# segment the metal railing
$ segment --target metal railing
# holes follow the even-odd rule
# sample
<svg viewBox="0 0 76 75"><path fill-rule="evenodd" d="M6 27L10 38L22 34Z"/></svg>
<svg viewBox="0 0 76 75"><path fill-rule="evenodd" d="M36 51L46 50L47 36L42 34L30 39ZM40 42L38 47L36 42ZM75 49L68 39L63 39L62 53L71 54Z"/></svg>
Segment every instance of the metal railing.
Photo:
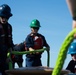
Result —
<svg viewBox="0 0 76 75"><path fill-rule="evenodd" d="M47 50L47 48L42 48L44 49L40 49L32 51L21 51L23 52L17 51L9 51L7 55L8 58L10 59L9 64L9 70L12 69L13 69L12 63L11 54L17 55L30 54L31 53L42 52L47 51L47 63L48 68L49 67L50 61L50 51L48 51Z"/></svg>

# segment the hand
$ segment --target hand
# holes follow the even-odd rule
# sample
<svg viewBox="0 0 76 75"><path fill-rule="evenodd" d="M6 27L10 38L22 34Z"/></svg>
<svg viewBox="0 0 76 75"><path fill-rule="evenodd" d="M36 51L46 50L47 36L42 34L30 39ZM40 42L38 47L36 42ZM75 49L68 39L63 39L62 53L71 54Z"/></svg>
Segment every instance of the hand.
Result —
<svg viewBox="0 0 76 75"><path fill-rule="evenodd" d="M29 51L34 51L34 49L33 48L29 48Z"/></svg>
<svg viewBox="0 0 76 75"><path fill-rule="evenodd" d="M33 48L29 48L29 51L34 51L34 49ZM30 54L32 54L31 52Z"/></svg>
<svg viewBox="0 0 76 75"><path fill-rule="evenodd" d="M75 32L74 37L76 40L76 34Z"/></svg>

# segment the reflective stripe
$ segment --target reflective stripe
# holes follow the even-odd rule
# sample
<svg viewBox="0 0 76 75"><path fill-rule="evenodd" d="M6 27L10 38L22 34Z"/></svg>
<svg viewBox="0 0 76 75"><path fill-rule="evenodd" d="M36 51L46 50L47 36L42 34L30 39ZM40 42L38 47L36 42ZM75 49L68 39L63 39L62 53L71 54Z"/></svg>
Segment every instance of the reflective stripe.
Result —
<svg viewBox="0 0 76 75"><path fill-rule="evenodd" d="M8 28L6 33L4 30L2 24L0 24L0 35L1 41L0 39L0 44L6 44L6 41L9 45L12 41L10 40L12 40L11 37L12 37L11 28L9 24L8 23ZM8 31L8 35L7 33ZM7 39L6 40L6 38L7 38Z"/></svg>
<svg viewBox="0 0 76 75"><path fill-rule="evenodd" d="M2 35L0 36L3 37L6 35L4 34Z"/></svg>
<svg viewBox="0 0 76 75"><path fill-rule="evenodd" d="M11 35L8 35L8 37L11 37Z"/></svg>

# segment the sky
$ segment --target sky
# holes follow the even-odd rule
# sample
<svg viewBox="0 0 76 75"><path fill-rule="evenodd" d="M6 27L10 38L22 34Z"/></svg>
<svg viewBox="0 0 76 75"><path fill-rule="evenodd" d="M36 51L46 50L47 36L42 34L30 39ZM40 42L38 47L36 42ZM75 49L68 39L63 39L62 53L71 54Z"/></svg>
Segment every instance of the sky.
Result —
<svg viewBox="0 0 76 75"><path fill-rule="evenodd" d="M11 12L13 15L9 20L8 22L12 25L13 30L12 35L13 33L13 40L14 44L18 44L24 41L26 37L30 32L30 27L29 27L32 20L34 19L38 19L40 22L41 27L39 31L39 33L43 34L45 37L47 41L50 46L50 67L54 68L56 61L56 60L58 56L59 50L65 38L72 29L72 17L70 13L67 5L66 0L57 0L59 1L53 0L0 0L0 5L4 4L8 4L11 8ZM45 52L42 54L42 58L41 58L43 66L46 66L47 64L47 53ZM64 70L71 59L71 56L68 54L64 64L63 68ZM24 54L23 56L24 61L23 63L23 67L25 67L25 58L26 58ZM17 67L17 64L16 65Z"/></svg>

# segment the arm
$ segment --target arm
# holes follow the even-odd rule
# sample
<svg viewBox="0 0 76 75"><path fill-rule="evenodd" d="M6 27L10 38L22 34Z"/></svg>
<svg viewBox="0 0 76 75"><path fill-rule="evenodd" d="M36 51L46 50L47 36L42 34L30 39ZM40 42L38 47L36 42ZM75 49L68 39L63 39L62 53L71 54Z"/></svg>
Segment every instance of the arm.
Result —
<svg viewBox="0 0 76 75"><path fill-rule="evenodd" d="M72 25L73 30L75 27L76 29L76 20L73 20Z"/></svg>
<svg viewBox="0 0 76 75"><path fill-rule="evenodd" d="M34 44L33 39L30 35L28 35L25 40L26 42L25 47L26 45L26 47L29 51L33 51L34 50L33 47Z"/></svg>
<svg viewBox="0 0 76 75"><path fill-rule="evenodd" d="M73 19L72 25L72 29L76 28L76 20ZM75 32L74 37L76 40L76 34Z"/></svg>
<svg viewBox="0 0 76 75"><path fill-rule="evenodd" d="M47 49L48 52L50 49L50 47L46 40L44 36L42 36L44 41L43 46L45 46Z"/></svg>

